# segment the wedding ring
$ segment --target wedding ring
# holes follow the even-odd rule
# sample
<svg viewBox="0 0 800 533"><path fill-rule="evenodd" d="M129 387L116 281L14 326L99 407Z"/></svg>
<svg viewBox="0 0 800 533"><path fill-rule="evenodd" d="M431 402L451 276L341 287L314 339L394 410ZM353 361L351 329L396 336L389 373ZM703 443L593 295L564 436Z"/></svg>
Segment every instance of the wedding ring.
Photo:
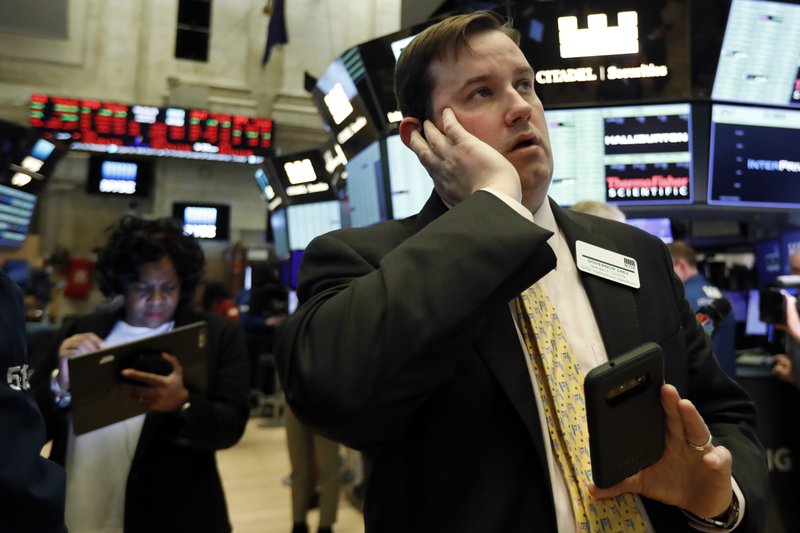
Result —
<svg viewBox="0 0 800 533"><path fill-rule="evenodd" d="M687 445L695 450L702 452L707 448L711 446L712 444L712 437L710 434L708 440L704 445L700 446L693 444L687 440L685 440L685 441Z"/></svg>

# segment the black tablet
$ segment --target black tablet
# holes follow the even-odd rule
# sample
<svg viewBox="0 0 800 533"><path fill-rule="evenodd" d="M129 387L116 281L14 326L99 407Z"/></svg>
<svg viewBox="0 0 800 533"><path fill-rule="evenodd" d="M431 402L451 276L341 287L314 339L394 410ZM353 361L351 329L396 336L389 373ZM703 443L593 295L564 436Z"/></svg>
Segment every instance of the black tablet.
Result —
<svg viewBox="0 0 800 533"><path fill-rule="evenodd" d="M665 434L664 410L661 401L660 390L664 382L664 352L658 344L649 341L589 371L584 382L584 386L593 480L598 487L607 488L657 461L663 455Z"/></svg>
<svg viewBox="0 0 800 533"><path fill-rule="evenodd" d="M72 402L72 417L74 433L78 435L145 413L143 406L123 389L122 369L138 365L142 370L159 372L157 367L142 367L142 361L150 365L160 352L170 353L177 357L183 368L183 377L185 388L202 392L207 391L207 330L205 322L196 322L170 331L133 342L118 345L72 358L68 361Z"/></svg>

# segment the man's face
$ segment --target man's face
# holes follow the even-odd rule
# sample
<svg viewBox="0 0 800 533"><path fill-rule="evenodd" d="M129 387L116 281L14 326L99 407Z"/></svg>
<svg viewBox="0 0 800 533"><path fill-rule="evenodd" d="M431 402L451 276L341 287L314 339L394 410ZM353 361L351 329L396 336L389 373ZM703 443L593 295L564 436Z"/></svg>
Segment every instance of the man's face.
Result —
<svg viewBox="0 0 800 533"><path fill-rule="evenodd" d="M517 45L501 31L491 30L472 35L467 39L470 49L461 49L457 59L447 55L441 60L434 60L429 67L434 83L432 102L435 125L442 131L442 111L449 106L465 129L503 154L517 169L521 183L523 204L532 209L537 208L545 198L553 170L553 156L542 105L534 90L534 72Z"/></svg>
<svg viewBox="0 0 800 533"><path fill-rule="evenodd" d="M789 263L790 270L789 274L796 275L800 275L800 252L795 252L790 256Z"/></svg>
<svg viewBox="0 0 800 533"><path fill-rule="evenodd" d="M673 262L673 269L676 276L683 281L684 281L683 276L683 271L682 267L681 262L680 260L673 259L672 264Z"/></svg>
<svg viewBox="0 0 800 533"><path fill-rule="evenodd" d="M181 283L170 258L166 256L157 261L142 264L139 269L139 279L128 286L125 293L126 321L133 326L155 328L167 322L172 320L179 301Z"/></svg>

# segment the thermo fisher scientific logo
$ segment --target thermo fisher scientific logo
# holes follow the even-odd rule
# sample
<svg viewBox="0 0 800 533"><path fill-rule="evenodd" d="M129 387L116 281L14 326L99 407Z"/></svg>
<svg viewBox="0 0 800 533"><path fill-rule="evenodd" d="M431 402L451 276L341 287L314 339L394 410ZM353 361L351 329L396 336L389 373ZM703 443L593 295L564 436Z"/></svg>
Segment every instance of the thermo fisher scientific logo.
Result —
<svg viewBox="0 0 800 533"><path fill-rule="evenodd" d="M604 120L604 149L606 157L606 200L621 202L691 200L689 114L665 114L659 115L632 117L609 117Z"/></svg>

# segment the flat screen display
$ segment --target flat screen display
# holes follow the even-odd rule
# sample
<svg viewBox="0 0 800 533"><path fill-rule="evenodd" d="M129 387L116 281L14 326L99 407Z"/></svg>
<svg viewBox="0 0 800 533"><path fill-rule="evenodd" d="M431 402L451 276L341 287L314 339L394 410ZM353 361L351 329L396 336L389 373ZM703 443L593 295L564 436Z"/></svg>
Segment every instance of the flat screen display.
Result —
<svg viewBox="0 0 800 533"><path fill-rule="evenodd" d="M286 224L288 231L288 243L290 251L304 250L315 237L342 227L341 206L338 200L331 201L292 205L286 207Z"/></svg>
<svg viewBox="0 0 800 533"><path fill-rule="evenodd" d="M398 135L392 135L386 138L386 149L389 172L390 192L390 197L393 219L402 219L418 213L430 196L433 189L433 181L412 150L405 146Z"/></svg>
<svg viewBox="0 0 800 533"><path fill-rule="evenodd" d="M89 174L87 180L87 192L94 194L106 194L114 196L143 197L149 197L152 188L153 170L151 161L135 160L111 159L99 157L91 157L89 163Z"/></svg>
<svg viewBox="0 0 800 533"><path fill-rule="evenodd" d="M724 296L731 304L731 311L733 314L735 321L743 323L746 322L747 316L748 303L749 293L746 291L722 291Z"/></svg>
<svg viewBox="0 0 800 533"><path fill-rule="evenodd" d="M188 203L173 203L173 216L182 222L184 231L198 239L205 240L228 240L230 236L230 206L222 204Z"/></svg>
<svg viewBox="0 0 800 533"><path fill-rule="evenodd" d="M800 5L795 3L753 0L733 0L731 7L712 93L712 100L728 102L800 107L800 23Z"/></svg>
<svg viewBox="0 0 800 533"><path fill-rule="evenodd" d="M547 108L579 105L614 104L630 102L678 100L687 98L691 92L689 69L689 2L673 2L667 10L662 2L645 2L634 0L620 0L613 2L537 2L515 14L515 25L522 34L521 48L535 69L536 91Z"/></svg>
<svg viewBox="0 0 800 533"><path fill-rule="evenodd" d="M561 205L568 206L582 200L594 200L621 205L684 204L692 202L691 157L691 109L688 103L576 109L545 110L554 156L554 175L549 191L550 196Z"/></svg>
<svg viewBox="0 0 800 533"><path fill-rule="evenodd" d="M171 107L165 108L141 105L130 105L114 102L33 94L30 103L30 125L36 130L68 143L71 149L118 154L177 157L254 164L261 163L273 144L273 123L271 119L193 109Z"/></svg>
<svg viewBox="0 0 800 533"><path fill-rule="evenodd" d="M18 248L23 245L30 227L36 204L36 196L30 193L22 191L16 188L0 184L0 247L7 247Z"/></svg>
<svg viewBox="0 0 800 533"><path fill-rule="evenodd" d="M347 161L346 168L347 173L346 188L346 205L350 212L349 217L351 227L364 227L388 219L386 195L386 186L384 174L384 167L381 156L381 141L375 141L369 146Z"/></svg>
<svg viewBox="0 0 800 533"><path fill-rule="evenodd" d="M331 131L347 159L351 158L380 137L379 126L376 122L364 99L359 93L353 80L364 72L358 50L354 47L345 52L330 64L328 68L318 80L312 92L312 97L321 115L324 125Z"/></svg>
<svg viewBox="0 0 800 533"><path fill-rule="evenodd" d="M264 170L258 167L254 174L254 178L259 191L267 203L270 204L276 196L274 189L269 182L269 180Z"/></svg>
<svg viewBox="0 0 800 533"><path fill-rule="evenodd" d="M768 324L760 320L760 294L758 289L753 289L749 291L748 296L747 311L745 325L745 334L751 336L766 336L769 332Z"/></svg>
<svg viewBox="0 0 800 533"><path fill-rule="evenodd" d="M785 208L800 208L800 110L739 106L716 104L712 106L708 204Z"/></svg>
<svg viewBox="0 0 800 533"><path fill-rule="evenodd" d="M665 217L661 217L659 218L629 218L625 221L630 225L637 227L650 234L659 238L665 243L669 243L673 241L673 238L670 219Z"/></svg>
<svg viewBox="0 0 800 533"><path fill-rule="evenodd" d="M48 159L54 151L56 147L54 143L45 139L40 138L35 141L30 153L31 156L40 160L44 161Z"/></svg>
<svg viewBox="0 0 800 533"><path fill-rule="evenodd" d="M282 286L296 289L298 285L300 265L303 253L303 250L293 250L285 258L281 260L279 271L279 281Z"/></svg>
<svg viewBox="0 0 800 533"><path fill-rule="evenodd" d="M373 111L376 124L385 133L395 132L401 117L398 109L394 86L394 73L396 62L401 52L414 36L437 20L432 20L359 44L356 48L359 58L353 58L352 65L349 69L358 91Z"/></svg>
<svg viewBox="0 0 800 533"><path fill-rule="evenodd" d="M3 151L10 150L4 154L0 153L0 162L3 166L0 170L0 181L5 180L13 186L34 194L38 194L44 186L48 177L52 174L57 165L68 149L66 144L52 138L43 138L38 132L25 128L21 133L22 137L6 142L4 147L0 147Z"/></svg>
<svg viewBox="0 0 800 533"><path fill-rule="evenodd" d="M269 218L270 230L276 253L279 257L286 257L290 252L286 208L282 208L270 211Z"/></svg>
<svg viewBox="0 0 800 533"><path fill-rule="evenodd" d="M268 179L276 192L289 204L298 203L308 203L334 199L337 195L335 188L331 185L332 177L328 172L322 153L318 150L310 150L282 156L268 158L265 165Z"/></svg>

